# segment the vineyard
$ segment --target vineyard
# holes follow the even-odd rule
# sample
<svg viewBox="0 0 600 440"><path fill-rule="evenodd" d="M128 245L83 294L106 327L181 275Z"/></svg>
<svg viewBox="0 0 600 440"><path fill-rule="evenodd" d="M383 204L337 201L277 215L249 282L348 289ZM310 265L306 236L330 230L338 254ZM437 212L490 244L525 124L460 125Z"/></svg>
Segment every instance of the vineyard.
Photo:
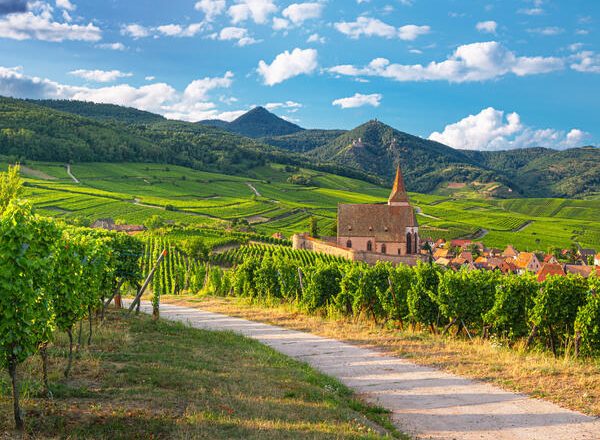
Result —
<svg viewBox="0 0 600 440"><path fill-rule="evenodd" d="M92 322L95 315L103 316L105 307L119 292L125 283L136 285L141 279L139 260L142 253L141 241L127 235L61 225L52 220L34 215L29 204L18 199L21 192L21 184L16 167L1 175L0 228L1 257L0 262L0 282L3 286L0 298L0 365L9 371L13 386L14 418L17 429L23 429L24 421L19 402L19 365L32 355L39 353L44 366L42 380L46 395L50 396L47 373L48 369L46 350L58 331L65 332L69 338L69 360L63 376L69 377L73 361L74 336L75 326L79 323L79 346L83 320L89 320L88 346L92 341Z"/></svg>
<svg viewBox="0 0 600 440"><path fill-rule="evenodd" d="M272 245L256 244L249 244L221 253L214 254L211 258L211 263L222 265L229 267L242 263L247 259L256 259L260 261L264 258L285 259L292 261L299 265L313 265L318 262L331 263L341 263L347 261L343 258L310 251Z"/></svg>

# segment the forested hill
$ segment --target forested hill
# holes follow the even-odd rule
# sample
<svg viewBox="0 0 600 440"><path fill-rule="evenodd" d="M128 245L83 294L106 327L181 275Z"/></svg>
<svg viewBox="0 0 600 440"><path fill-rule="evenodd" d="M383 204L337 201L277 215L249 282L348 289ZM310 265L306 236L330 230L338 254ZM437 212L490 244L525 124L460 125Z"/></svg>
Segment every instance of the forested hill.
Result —
<svg viewBox="0 0 600 440"><path fill-rule="evenodd" d="M377 183L382 181L362 172L323 161L307 163L304 156L261 143L255 140L230 133L217 128L187 122L167 120L159 116L144 124L138 120L134 123L116 122L116 118L106 117L108 107L73 102L69 105L62 103L62 108L71 112L60 111L28 101L0 97L0 155L8 156L12 161L25 159L60 162L154 162L175 164L203 170L222 172L228 174L246 174L253 168L269 162L302 166ZM116 106L116 113L125 112L132 116L136 113ZM74 112L91 113L90 117L80 116Z"/></svg>
<svg viewBox="0 0 600 440"><path fill-rule="evenodd" d="M447 182L479 181L505 181L501 175L478 164L462 152L441 144L404 133L378 121L372 120L336 138L324 145L311 151L309 155L317 159L328 158L336 163L360 169L368 173L379 175L389 181L393 178L395 164L401 163L409 191L430 192Z"/></svg>
<svg viewBox="0 0 600 440"><path fill-rule="evenodd" d="M259 106L252 109L231 122L228 123L220 120L214 120L200 121L199 124L218 127L237 134L253 138L259 138L267 136L281 136L304 131L303 128L275 115L264 108Z"/></svg>
<svg viewBox="0 0 600 440"><path fill-rule="evenodd" d="M81 116L99 120L110 121L114 121L123 123L142 124L158 122L166 120L163 116L133 108L120 106L111 104L100 104L89 102L66 100L29 100L30 103Z"/></svg>

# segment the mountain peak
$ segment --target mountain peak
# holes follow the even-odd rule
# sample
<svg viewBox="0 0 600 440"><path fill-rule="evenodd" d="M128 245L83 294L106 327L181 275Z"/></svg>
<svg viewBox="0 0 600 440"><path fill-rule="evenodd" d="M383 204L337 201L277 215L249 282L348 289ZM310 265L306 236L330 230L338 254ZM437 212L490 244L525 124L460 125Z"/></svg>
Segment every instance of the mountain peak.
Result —
<svg viewBox="0 0 600 440"><path fill-rule="evenodd" d="M263 107L259 107L254 108L237 118L228 125L227 129L233 132L247 136L256 138L258 137L287 135L305 130L297 125L285 120L270 112Z"/></svg>

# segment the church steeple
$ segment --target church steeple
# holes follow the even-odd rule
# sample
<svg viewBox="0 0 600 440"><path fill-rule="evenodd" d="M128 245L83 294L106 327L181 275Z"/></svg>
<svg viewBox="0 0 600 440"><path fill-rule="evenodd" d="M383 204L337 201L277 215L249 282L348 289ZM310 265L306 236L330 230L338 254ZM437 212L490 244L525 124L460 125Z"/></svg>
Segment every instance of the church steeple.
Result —
<svg viewBox="0 0 600 440"><path fill-rule="evenodd" d="M408 198L405 187L402 173L401 168L399 162L398 164L396 174L392 191L388 200L388 204L394 206L408 206Z"/></svg>

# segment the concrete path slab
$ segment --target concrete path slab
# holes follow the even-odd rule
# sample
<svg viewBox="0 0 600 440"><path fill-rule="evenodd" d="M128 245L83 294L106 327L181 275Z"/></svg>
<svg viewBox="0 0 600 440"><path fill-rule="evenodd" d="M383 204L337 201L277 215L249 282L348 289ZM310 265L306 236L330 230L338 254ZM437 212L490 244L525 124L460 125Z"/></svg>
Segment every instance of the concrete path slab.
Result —
<svg viewBox="0 0 600 440"><path fill-rule="evenodd" d="M368 401L389 409L398 428L419 439L502 440L600 440L600 420L580 413L564 409L552 403L505 391L491 385L478 382L415 364L406 360L320 336L192 308L163 304L161 308L161 318L187 323L194 328L234 332L257 340L288 356L307 363L325 374L335 377L358 393ZM150 314L152 309L150 302L142 302L141 310Z"/></svg>

